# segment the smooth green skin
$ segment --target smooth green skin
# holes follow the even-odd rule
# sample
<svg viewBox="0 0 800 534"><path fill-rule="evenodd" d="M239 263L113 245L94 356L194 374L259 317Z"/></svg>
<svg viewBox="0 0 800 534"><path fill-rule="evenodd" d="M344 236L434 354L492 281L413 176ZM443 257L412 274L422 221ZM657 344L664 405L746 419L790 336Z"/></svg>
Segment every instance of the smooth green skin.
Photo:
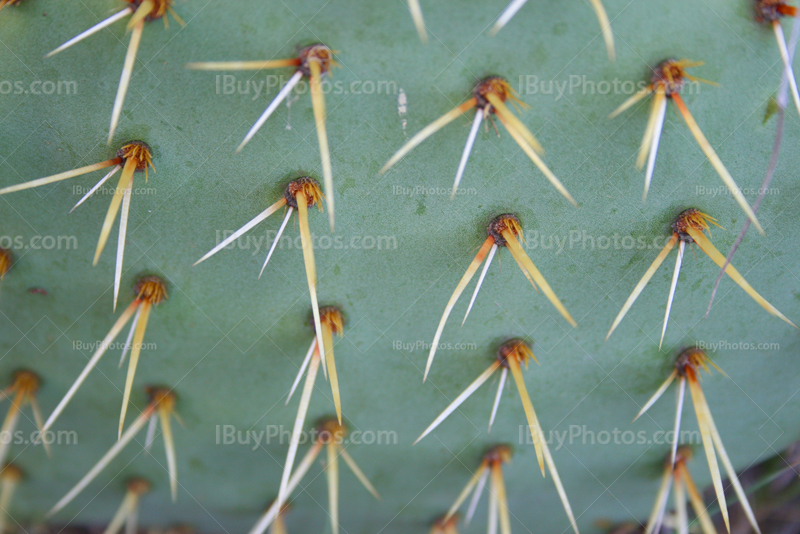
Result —
<svg viewBox="0 0 800 534"><path fill-rule="evenodd" d="M393 80L408 95L408 135L468 97L471 86L483 75L537 75L539 79L644 80L648 65L669 56L707 61L693 74L721 83L684 99L741 188L759 187L772 149L775 120L762 124L767 103L779 84L780 62L772 32L754 21L748 1L605 2L617 37L618 62L608 63L592 10L581 1L530 1L495 39L485 32L507 2L422 2L432 44L420 44L404 2L320 1L226 3L194 0L175 5L188 26L148 24L114 147L105 147L107 127L127 42L123 23L47 61L42 55L120 7L113 0L28 1L0 12L0 60L4 80L76 80L78 95L5 95L0 98L0 185L5 186L105 159L126 139L142 139L153 145L157 172L133 202L119 312L131 301L130 287L140 272L161 273L170 283L170 299L155 310L145 340L158 348L142 352L133 403L144 407L143 385L175 384L186 428L175 426L181 488L178 504L170 504L162 444L157 442L149 456L135 443L53 522L106 522L123 497L123 478L137 473L153 481L155 490L142 501L141 522L158 527L185 521L204 531L244 532L277 491L287 446L215 446L215 425L261 430L268 424L292 426L298 401L282 403L312 336L301 250L279 249L261 280L256 278L266 250L227 250L194 269L190 265L216 243L215 231L236 229L279 197L287 180L303 173L321 175L310 98L300 95L287 130L283 106L240 155L233 151L273 95L215 95L215 73L186 71L188 61L290 58L296 45L321 40L340 52L334 81ZM715 373L702 382L719 429L738 470L765 458L798 437L798 333L766 313L726 278L708 321L703 316L717 268L695 248L687 254L663 351L656 348L675 256L670 256L612 338L604 343L606 329L657 250L527 249L530 255L580 325L574 330L528 284L506 251L492 268L466 327L458 329L472 285L454 311L441 341L474 344L469 350L439 350L427 384L421 382L427 350L393 350L392 341L430 343L443 307L481 241L488 218L507 210L519 214L528 236L587 234L665 238L677 212L694 205L720 220L712 239L725 254L745 219L730 196L697 195L695 185L718 188L721 182L670 105L650 197L641 204L643 174L632 165L648 115L644 104L609 122L606 117L626 96L617 94L521 95L531 109L520 115L547 148L546 161L582 206L575 210L545 180L506 134L480 133L462 184L475 192L450 201L448 194L396 195L393 186L451 188L470 118L461 118L418 148L384 177L376 171L404 141L395 95L329 94L327 100L336 194L337 236L395 236L394 250L316 250L320 302L340 304L349 321L336 350L345 417L353 429L396 431L397 445L352 445L349 450L384 497L375 503L342 464L340 521L347 533L419 532L450 505L489 444L516 442L524 416L515 387L506 392L491 437L486 430L495 381L485 386L434 433L412 448L411 443L444 406L488 365L498 343L510 335L529 338L541 363L526 371L527 384L545 431L585 424L591 431L670 429L674 412L673 389L636 424L632 416L667 374L678 348L698 342L778 343L779 350L723 348L712 355L731 378ZM77 198L72 185L88 187L103 175L98 174L0 198L3 236L78 236L78 250L16 250L17 265L3 280L0 378L23 365L43 375L40 403L49 414L91 354L72 345L101 340L116 318L110 307L117 226L97 268L90 264L110 195L100 195L67 216ZM19 522L38 521L114 442L124 377L117 349L106 354L55 427L78 432L80 445L56 447L49 461L40 448L13 446L12 456L30 475L15 499L13 514ZM588 445L579 441L553 453L583 532L594 532L597 519L647 518L667 445ZM768 235L748 234L734 262L760 292L789 317L799 321L798 286L797 115L790 106L784 143L771 194L758 213ZM532 446L522 445L506 473L514 531L563 532L569 527L550 478L541 479ZM326 483L317 464L288 519L291 533L326 529ZM329 386L319 378L307 423L333 412ZM710 481L700 449L691 470L701 485ZM311 228L328 236L327 215L311 211ZM485 528L485 500L468 532ZM683 428L697 428L688 400ZM252 235L278 229L278 215Z"/></svg>

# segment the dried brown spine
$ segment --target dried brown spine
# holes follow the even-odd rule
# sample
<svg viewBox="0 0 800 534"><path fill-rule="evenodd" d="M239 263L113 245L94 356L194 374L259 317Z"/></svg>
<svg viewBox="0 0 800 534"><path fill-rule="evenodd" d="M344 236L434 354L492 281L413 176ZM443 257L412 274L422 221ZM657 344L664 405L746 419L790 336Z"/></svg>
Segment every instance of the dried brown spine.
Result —
<svg viewBox="0 0 800 534"><path fill-rule="evenodd" d="M772 23L777 21L784 16L796 16L797 11L796 7L791 6L781 0L756 0L755 5L756 19L760 22L765 22Z"/></svg>
<svg viewBox="0 0 800 534"><path fill-rule="evenodd" d="M491 220L487 227L487 233L494 241L497 246L505 246L508 244L502 234L502 231L509 230L516 236L519 234L518 229L522 227L519 218L515 215L508 213L497 216Z"/></svg>
<svg viewBox="0 0 800 534"><path fill-rule="evenodd" d="M19 467L12 463L7 463L0 472L0 479L9 481L14 482L18 482L25 478L25 474Z"/></svg>
<svg viewBox="0 0 800 534"><path fill-rule="evenodd" d="M492 465L501 464L510 462L513 455L513 450L511 446L507 444L499 444L491 447L484 454L483 459L487 464Z"/></svg>
<svg viewBox="0 0 800 534"><path fill-rule="evenodd" d="M316 428L318 435L318 441L327 444L341 441L342 438L347 434L348 430L346 426L335 418L327 418L317 423Z"/></svg>
<svg viewBox="0 0 800 534"><path fill-rule="evenodd" d="M152 405L157 409L173 412L177 397L173 390L164 386L147 386L145 390L149 397Z"/></svg>
<svg viewBox="0 0 800 534"><path fill-rule="evenodd" d="M330 328L332 333L341 335L345 321L344 317L340 309L335 306L325 306L319 308L320 320L321 324L325 324Z"/></svg>
<svg viewBox="0 0 800 534"><path fill-rule="evenodd" d="M703 365L707 357L706 353L703 350L696 347L691 347L682 351L677 358L675 363L678 374L683 377L687 375L687 370L696 371L699 366Z"/></svg>
<svg viewBox="0 0 800 534"><path fill-rule="evenodd" d="M656 88L661 87L663 88L667 96L679 93L683 87L685 79L685 72L679 61L672 58L668 58L659 63L653 71L651 81Z"/></svg>
<svg viewBox="0 0 800 534"><path fill-rule="evenodd" d="M41 384L40 377L32 371L25 369L20 369L14 372L13 388L18 391L24 391L30 395L31 395L37 392Z"/></svg>
<svg viewBox="0 0 800 534"><path fill-rule="evenodd" d="M152 150L149 145L141 141L130 141L122 146L117 152L117 157L122 159L124 163L130 158L134 158L137 164L136 168L136 172L145 172L149 166L152 167Z"/></svg>
<svg viewBox="0 0 800 534"><path fill-rule="evenodd" d="M145 20L149 22L163 18L167 13L173 1L171 0L150 0L155 4L148 15ZM138 9L144 0L126 0L131 6L134 11Z"/></svg>
<svg viewBox="0 0 800 534"><path fill-rule="evenodd" d="M152 275L147 275L138 279L134 287L134 291L136 298L154 305L156 305L168 298L166 283L159 277Z"/></svg>
<svg viewBox="0 0 800 534"><path fill-rule="evenodd" d="M321 74L326 74L335 63L333 59L333 51L327 46L321 43L316 43L301 49L298 55L300 62L298 69L306 77L311 77L310 63L313 61L319 63Z"/></svg>
<svg viewBox="0 0 800 534"><path fill-rule="evenodd" d="M296 197L297 193L302 190L306 191L310 188L317 193L314 194L306 194L307 202L308 207L312 207L318 200L319 196L321 196L321 190L318 182L314 179L308 176L304 176L291 181L287 186L284 193L284 197L288 205L294 209L298 208Z"/></svg>
<svg viewBox="0 0 800 534"><path fill-rule="evenodd" d="M0 280L4 277L10 269L13 264L13 256L12 252L8 249L0 248Z"/></svg>
<svg viewBox="0 0 800 534"><path fill-rule="evenodd" d="M126 487L128 491L136 494L141 495L149 492L151 488L151 484L146 480L142 478L138 477L133 477L126 482Z"/></svg>
<svg viewBox="0 0 800 534"><path fill-rule="evenodd" d="M483 109L491 105L487 97L488 94L495 94L504 102L512 95L509 83L503 78L499 76L488 76L480 81L476 86L473 92L479 109Z"/></svg>

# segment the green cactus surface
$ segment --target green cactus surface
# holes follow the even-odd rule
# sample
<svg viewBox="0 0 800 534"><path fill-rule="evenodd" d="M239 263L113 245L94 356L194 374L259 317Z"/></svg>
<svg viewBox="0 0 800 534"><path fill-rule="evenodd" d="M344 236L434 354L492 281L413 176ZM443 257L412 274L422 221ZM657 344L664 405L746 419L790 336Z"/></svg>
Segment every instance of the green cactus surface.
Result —
<svg viewBox="0 0 800 534"><path fill-rule="evenodd" d="M771 456L800 435L799 331L769 314L726 276L707 320L704 316L718 268L695 246L687 248L664 345L657 346L675 259L670 255L610 339L603 338L626 298L671 233L670 223L684 208L695 207L719 220L711 240L726 255L746 219L670 102L652 185L643 204L644 174L634 164L648 116L648 99L610 121L607 116L668 56L706 62L690 74L718 83L684 91L685 103L752 205L774 149L776 116L764 118L781 82L782 63L771 27L756 21L750 0L672 0L668 2L605 0L616 42L617 62L609 62L593 9L583 0L530 0L496 37L486 35L507 0L421 1L430 43L421 44L405 2L355 0L181 1L172 6L187 24L147 22L115 141L107 147L108 126L128 41L123 21L48 59L44 54L123 7L117 0L27 0L0 10L0 188L108 159L128 140L150 144L156 172L135 183L119 303L112 311L117 224L96 267L91 262L111 195L108 189L67 214L102 172L0 197L0 247L10 248L15 259L0 292L0 387L20 368L32 369L43 379L37 398L45 417L53 410L126 305L138 276L154 273L167 281L169 298L152 311L134 387L128 422L147 405L144 387L157 384L173 387L184 426L174 425L180 488L172 504L161 437L146 453L143 433L67 508L47 520L45 514L115 442L125 374L118 347L108 351L53 427L53 432L74 432L78 443L54 445L51 457L27 438L36 428L28 408L19 422L24 442L11 444L9 459L26 471L9 512L19 524L101 524L109 521L124 496L126 479L141 475L153 485L141 501L140 524L154 528L187 523L201 532L247 532L277 493L298 399L284 400L314 335L298 226L294 218L260 280L258 274L282 215L276 214L231 248L192 268L205 252L280 198L288 181L307 174L322 182L319 148L307 85L278 110L239 154L234 150L293 71L208 72L185 69L187 62L288 58L304 45L320 41L335 50L337 63L325 93L336 206L336 230L331 234L326 213L310 210L321 305L339 305L347 322L335 348L345 424L362 434L347 449L383 497L377 502L341 464L340 524L342 534L419 533L449 508L491 444L510 443L516 452L505 473L514 533L571 531L549 474L542 479L532 443L520 442L526 418L513 383L506 388L491 435L486 429L498 381L490 380L433 433L412 447L415 438L490 363L500 342L515 336L529 340L538 359L523 374L544 431L557 433L550 446L582 533L600 532L597 521L647 520L669 445L653 442L673 425L674 389L634 424L633 416L667 376L680 349L700 343L727 374L704 374L702 384L723 440L737 471ZM767 235L749 230L732 262L754 288L795 323L800 320L800 225L798 165L800 122L790 97L775 178L757 214ZM410 136L466 99L486 75L504 76L529 107L518 114L546 149L544 160L581 206L572 207L545 179L500 124L479 133L459 193L452 201L449 193L470 126L472 111L435 134L383 175L377 171ZM506 250L501 249L464 326L459 326L475 284L470 284L450 317L428 379L422 383L427 353L444 306L483 240L490 218L507 211L520 217L530 257L579 325L573 329L527 281ZM323 461L317 461L296 493L287 519L289 532L330 532ZM305 428L334 413L330 386L319 376ZM699 442L691 469L699 486L711 481ZM254 433L248 443L224 444L225 428ZM485 496L471 525L460 531L480 532L486 522ZM688 394L682 429L698 429Z"/></svg>

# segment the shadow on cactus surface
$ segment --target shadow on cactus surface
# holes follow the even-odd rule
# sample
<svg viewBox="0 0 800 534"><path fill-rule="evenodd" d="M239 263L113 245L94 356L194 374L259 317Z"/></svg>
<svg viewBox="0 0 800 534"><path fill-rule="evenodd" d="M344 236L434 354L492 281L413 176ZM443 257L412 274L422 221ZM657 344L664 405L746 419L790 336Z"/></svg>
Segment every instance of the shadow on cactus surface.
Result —
<svg viewBox="0 0 800 534"><path fill-rule="evenodd" d="M129 37L121 22L46 60L44 54L125 6L113 0L25 0L0 12L0 187L11 185L113 158L122 143L139 139L152 147L155 172L137 183L130 212L118 310L112 313L116 226L96 268L91 262L112 189L103 189L69 215L70 208L103 176L98 173L0 197L0 246L12 249L15 262L3 279L0 297L0 385L11 385L14 370L28 368L42 379L36 398L45 416L52 412L126 305L140 275L157 275L167 281L169 296L151 316L132 392L129 421L147 407L146 385L173 385L184 428L175 425L179 499L173 505L161 438L145 453L143 433L76 499L51 520L55 525L108 523L136 475L152 485L140 498L140 523L152 528L185 522L204 532L247 532L278 491L298 400L283 404L314 335L299 234L293 221L262 276L257 277L281 217L269 218L237 244L193 268L190 264L281 196L288 181L305 175L323 180L313 109L306 94L290 96L238 155L235 149L293 71L201 72L184 69L188 62L294 58L299 47L322 41L338 53L325 97L336 209L336 231L331 235L327 215L310 209L320 304L340 307L347 321L335 347L343 416L353 438L347 449L383 498L376 502L349 470L341 469L339 522L346 533L420 532L448 510L489 446L509 442L515 453L504 474L513 532L566 532L571 530L550 476L542 479L532 443L520 438L525 418L517 390L507 385L490 436L486 432L497 383L480 389L428 437L412 447L415 437L491 362L500 343L517 336L531 343L539 362L523 375L549 446L582 533L599 532L597 519L646 521L659 485L668 443L653 443L674 423L672 393L633 424L631 420L670 371L680 349L700 343L726 373L705 375L702 385L722 439L738 472L772 456L800 437L798 331L762 309L729 278L724 279L708 319L703 318L718 268L688 246L662 350L658 348L672 268L659 270L609 340L602 341L624 301L671 234L670 224L683 209L694 207L718 220L713 242L725 255L746 219L674 108L668 107L651 187L643 204L644 175L634 165L650 110L644 101L611 121L607 116L650 76L649 67L670 56L706 62L691 73L717 83L682 93L700 127L752 205L769 163L776 121L764 117L780 83L782 64L771 27L756 22L750 0L604 1L615 34L616 62L610 63L595 14L586 1L530 0L495 37L487 34L507 0L421 2L430 43L422 45L405 2L296 0L256 2L184 1L172 5L187 25L147 22L114 142L107 147L108 126ZM117 368L121 346L111 347L51 429L78 441L52 445L52 458L27 438L36 427L27 407L19 421L20 442L11 444L8 457L24 471L9 512L20 524L36 524L115 442L126 372ZM732 262L755 289L796 324L799 318L798 121L790 98L775 179L757 214L766 236L751 228ZM460 116L380 176L379 169L414 133L471 96L474 85L488 75L504 76L529 108L517 114L547 150L542 159L580 204L569 205L503 128L480 130L456 198L449 196L471 120ZM451 317L426 383L421 382L430 343L447 300L486 236L486 223L509 211L519 217L527 243L525 250L578 324L575 329L519 273L509 252L501 247L463 328ZM319 460L302 482L285 517L289 533L328 529L327 483ZM329 385L318 377L305 428L335 413ZM712 483L698 441L691 475L700 488ZM478 507L468 532L484 528L486 503ZM684 408L683 430L698 429L693 410ZM460 320L468 304L464 295L453 311Z"/></svg>

